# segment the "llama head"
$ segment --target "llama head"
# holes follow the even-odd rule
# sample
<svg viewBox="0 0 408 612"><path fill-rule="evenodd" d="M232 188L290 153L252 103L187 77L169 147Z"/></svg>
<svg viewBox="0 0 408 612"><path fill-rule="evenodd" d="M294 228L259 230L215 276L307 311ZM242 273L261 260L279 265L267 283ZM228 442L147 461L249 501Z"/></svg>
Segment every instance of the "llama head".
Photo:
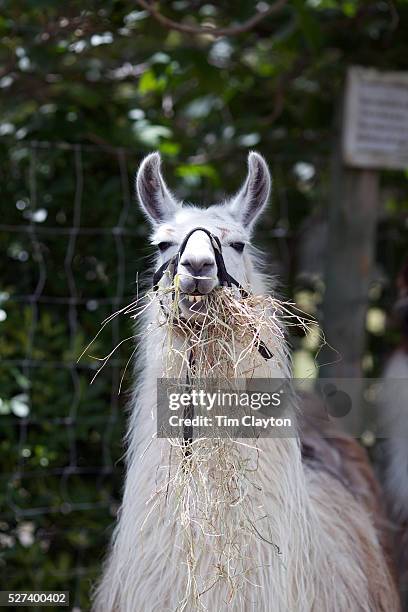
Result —
<svg viewBox="0 0 408 612"><path fill-rule="evenodd" d="M247 176L241 188L235 196L223 203L201 208L189 204L184 206L174 198L167 187L160 171L161 160L158 152L149 155L143 160L137 174L136 185L138 198L142 209L153 226L152 243L157 246L159 252L157 262L157 269L176 254L186 236L196 227L203 227L220 239L226 270L244 287L251 288L251 262L247 252L252 230L257 219L267 203L270 191L271 179L267 164L260 154L251 151L248 157L248 171ZM177 271L180 281L180 308L185 316L190 316L205 311L205 297L219 285L218 270L213 247L209 236L204 231L195 231L188 239L179 261Z"/></svg>

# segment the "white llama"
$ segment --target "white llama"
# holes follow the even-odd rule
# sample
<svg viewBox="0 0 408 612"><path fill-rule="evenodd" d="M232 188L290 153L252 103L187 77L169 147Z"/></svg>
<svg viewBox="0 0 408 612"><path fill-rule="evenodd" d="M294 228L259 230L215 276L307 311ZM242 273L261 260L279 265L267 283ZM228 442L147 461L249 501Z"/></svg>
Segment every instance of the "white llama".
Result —
<svg viewBox="0 0 408 612"><path fill-rule="evenodd" d="M169 460L169 441L155 438L156 382L168 368L168 328L163 324L160 306L153 304L145 324L149 330L139 354L138 370L139 381L132 403L128 437L127 473L122 506L103 574L94 596L94 610L98 612L140 612L192 610L247 612L316 612L399 611L399 603L374 513L377 509L369 467L354 442L345 440L339 451L322 442L326 456L319 461L319 442L312 441L313 458L303 462L299 437L260 438L235 447L244 459L255 449L258 463L247 483L245 503L225 503L223 510L223 527L217 524L212 534L182 521L183 511L192 517L199 502L200 483L193 483L180 509L168 475L182 459ZM137 175L137 193L142 208L153 226L152 243L158 247L157 269L177 253L184 238L195 228L204 228L220 240L227 271L249 292L262 295L267 291L265 281L254 265L254 252L249 244L254 223L268 202L271 181L267 164L258 153L249 153L248 174L242 189L229 201L204 209L179 203L171 195L160 173L160 155L154 152L143 160ZM180 314L189 317L206 309L206 297L219 286L214 247L208 234L195 230L188 239L177 266L181 299L179 303ZM252 377L264 378L286 377L290 369L284 341L280 335L273 340L279 359L264 360L250 354ZM199 474L210 488L225 476L218 464L211 464ZM257 521L252 532L239 526L245 508L250 508ZM332 452L341 466L344 462L350 468L338 476L330 467ZM185 377L185 365L180 355L180 362L174 364L174 371ZM358 492L353 490L353 471L359 474ZM179 477L194 479L194 475L178 470ZM192 539L188 550L184 544L187 530ZM240 376L247 370L243 364Z"/></svg>

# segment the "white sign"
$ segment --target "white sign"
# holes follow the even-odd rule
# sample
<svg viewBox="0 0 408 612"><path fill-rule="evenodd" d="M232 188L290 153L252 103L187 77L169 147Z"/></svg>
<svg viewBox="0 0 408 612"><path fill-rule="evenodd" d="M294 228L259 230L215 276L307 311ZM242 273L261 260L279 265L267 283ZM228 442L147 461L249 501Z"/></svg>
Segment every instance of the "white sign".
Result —
<svg viewBox="0 0 408 612"><path fill-rule="evenodd" d="M352 166L364 168L381 168L404 169L408 168L408 72L379 72L373 69L354 67L348 71L345 107L345 113L343 123L343 158L345 163Z"/></svg>

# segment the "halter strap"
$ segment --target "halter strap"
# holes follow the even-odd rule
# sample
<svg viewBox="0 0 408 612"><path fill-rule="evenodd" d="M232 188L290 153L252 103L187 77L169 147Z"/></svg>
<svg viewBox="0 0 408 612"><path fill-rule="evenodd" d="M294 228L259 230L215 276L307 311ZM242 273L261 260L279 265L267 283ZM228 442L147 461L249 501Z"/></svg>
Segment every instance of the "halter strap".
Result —
<svg viewBox="0 0 408 612"><path fill-rule="evenodd" d="M173 266L173 270L171 270L172 280L174 278L180 259L184 252L188 241L192 234L198 231L204 232L209 238L213 249L216 262L218 279L221 285L230 287L233 284L238 287L243 298L248 296L248 294L240 284L227 272L224 260L222 254L222 246L219 238L213 234L207 229L203 227L196 227L187 234L183 240L178 251L173 257L169 259L154 273L153 280L153 289L157 291L158 285L165 272Z"/></svg>

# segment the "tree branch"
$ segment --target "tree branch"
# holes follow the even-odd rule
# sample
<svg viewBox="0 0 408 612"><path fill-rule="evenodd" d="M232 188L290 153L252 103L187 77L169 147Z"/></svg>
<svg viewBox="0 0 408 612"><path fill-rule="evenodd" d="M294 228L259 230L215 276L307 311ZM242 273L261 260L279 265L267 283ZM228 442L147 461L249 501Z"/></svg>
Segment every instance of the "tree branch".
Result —
<svg viewBox="0 0 408 612"><path fill-rule="evenodd" d="M144 9L149 12L152 17L162 25L168 29L188 34L200 35L207 34L214 37L233 36L246 32L254 28L256 25L267 17L281 10L287 2L287 0L276 0L275 4L263 11L259 11L246 21L240 24L233 26L217 28L209 26L195 26L174 21L166 17L148 0L137 0L138 4Z"/></svg>

